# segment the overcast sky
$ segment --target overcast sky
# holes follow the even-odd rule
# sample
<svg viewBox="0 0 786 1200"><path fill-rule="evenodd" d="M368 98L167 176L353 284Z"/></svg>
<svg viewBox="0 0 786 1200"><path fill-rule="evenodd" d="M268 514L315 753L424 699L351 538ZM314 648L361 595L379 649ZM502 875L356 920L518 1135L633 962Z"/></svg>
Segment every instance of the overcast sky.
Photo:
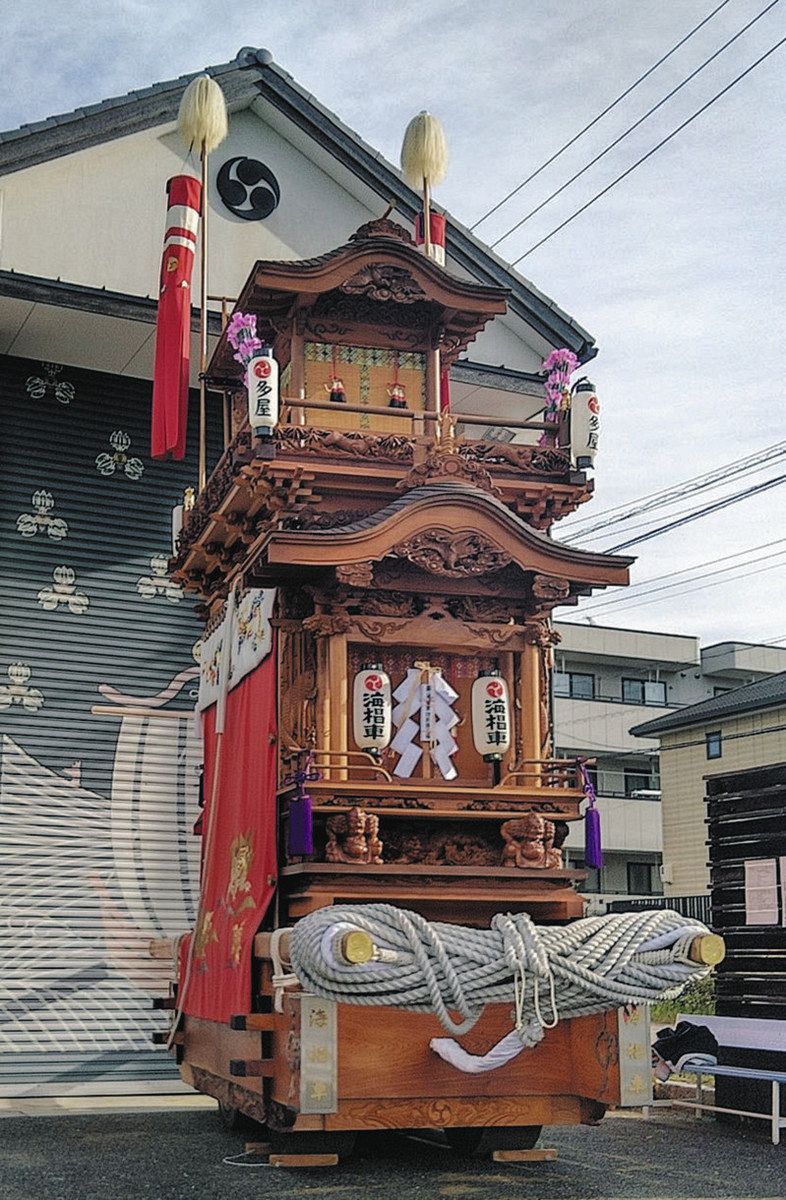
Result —
<svg viewBox="0 0 786 1200"><path fill-rule="evenodd" d="M230 59L242 45L265 46L283 68L395 163L407 119L424 106L441 116L451 148L451 171L435 198L470 225L634 80L718 4L719 0L433 0L426 5L409 0L269 0L243 4L215 0L42 0L3 8L1 128L6 129ZM581 514L635 499L783 440L784 246L786 47L780 50L622 183L518 267L596 337L600 353L590 370L603 404L602 445L597 461L596 499ZM786 541L752 556L785 553L751 565L749 577L635 607L633 596L595 614L596 622L690 633L709 641L786 639L783 584ZM626 168L786 33L786 0L779 3L670 102L497 250L512 261ZM563 182L768 4L769 0L729 0L721 12L613 112L476 232L492 241ZM640 546L632 578L644 580L786 537L783 486ZM786 458L769 470L728 486L729 492L786 471ZM612 536L586 545L596 550L614 544Z"/></svg>

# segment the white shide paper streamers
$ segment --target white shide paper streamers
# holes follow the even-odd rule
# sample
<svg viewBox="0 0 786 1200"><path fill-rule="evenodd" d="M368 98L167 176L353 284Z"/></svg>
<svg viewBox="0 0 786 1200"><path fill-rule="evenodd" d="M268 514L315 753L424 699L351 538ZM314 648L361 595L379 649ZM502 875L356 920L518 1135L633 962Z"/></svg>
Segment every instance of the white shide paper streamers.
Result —
<svg viewBox="0 0 786 1200"><path fill-rule="evenodd" d="M459 695L444 678L440 669L426 665L410 668L405 678L392 695L397 702L392 715L397 732L390 746L400 756L393 773L400 778L409 778L420 761L423 751L418 742L428 744L431 761L446 780L453 780L457 774L452 758L459 747L451 732L460 720L452 707Z"/></svg>

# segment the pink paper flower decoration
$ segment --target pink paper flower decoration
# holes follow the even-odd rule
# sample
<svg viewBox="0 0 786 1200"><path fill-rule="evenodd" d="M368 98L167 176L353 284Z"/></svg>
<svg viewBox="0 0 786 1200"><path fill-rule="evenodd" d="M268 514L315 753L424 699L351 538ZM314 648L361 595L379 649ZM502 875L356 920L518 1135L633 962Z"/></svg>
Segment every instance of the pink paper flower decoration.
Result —
<svg viewBox="0 0 786 1200"><path fill-rule="evenodd" d="M233 315L226 329L227 338L236 352L233 357L244 367L256 353L263 347L263 343L257 335L257 320L255 314L245 314L237 312Z"/></svg>

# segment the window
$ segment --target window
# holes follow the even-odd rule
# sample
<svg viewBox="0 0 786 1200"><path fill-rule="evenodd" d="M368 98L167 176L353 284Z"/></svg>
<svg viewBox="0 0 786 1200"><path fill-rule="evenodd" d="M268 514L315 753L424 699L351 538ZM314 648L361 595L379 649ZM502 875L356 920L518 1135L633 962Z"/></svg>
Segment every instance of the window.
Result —
<svg viewBox="0 0 786 1200"><path fill-rule="evenodd" d="M595 690L595 678L593 674L576 672L566 672L555 675L555 694L569 696L573 698L594 698Z"/></svg>
<svg viewBox="0 0 786 1200"><path fill-rule="evenodd" d="M627 864L627 875L628 893L632 895L647 895L652 893L652 867L650 863L630 861Z"/></svg>
<svg viewBox="0 0 786 1200"><path fill-rule="evenodd" d="M639 679L622 677L622 699L624 703L666 705L666 686L664 682L658 681L646 681Z"/></svg>
<svg viewBox="0 0 786 1200"><path fill-rule="evenodd" d="M650 774L625 770L624 773L624 786L625 796L629 797L638 791L644 791L651 790L652 787Z"/></svg>
<svg viewBox="0 0 786 1200"><path fill-rule="evenodd" d="M601 871L597 868L587 867L583 859L575 859L570 862L571 869L581 870L586 871L586 879L577 881L577 890L582 893L599 893L601 890Z"/></svg>
<svg viewBox="0 0 786 1200"><path fill-rule="evenodd" d="M719 759L722 757L722 736L721 731L712 731L705 734L706 757L708 760Z"/></svg>
<svg viewBox="0 0 786 1200"><path fill-rule="evenodd" d="M624 703L644 704L645 685L643 680L627 678L622 678L622 698Z"/></svg>
<svg viewBox="0 0 786 1200"><path fill-rule="evenodd" d="M554 672L554 689L555 695L576 698L594 698L595 690L595 679L592 674L576 672Z"/></svg>
<svg viewBox="0 0 786 1200"><path fill-rule="evenodd" d="M666 705L667 701L666 692L666 686L665 682L659 681L647 681L645 685L645 703L649 704Z"/></svg>

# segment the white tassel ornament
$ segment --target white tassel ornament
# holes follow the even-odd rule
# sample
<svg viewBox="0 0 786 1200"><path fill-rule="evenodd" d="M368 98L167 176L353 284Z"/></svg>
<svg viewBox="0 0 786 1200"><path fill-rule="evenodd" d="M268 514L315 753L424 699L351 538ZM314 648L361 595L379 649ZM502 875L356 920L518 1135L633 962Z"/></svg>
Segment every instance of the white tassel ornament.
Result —
<svg viewBox="0 0 786 1200"><path fill-rule="evenodd" d="M189 150L196 148L202 156L208 155L226 138L228 131L228 121L226 103L221 87L207 74L194 78L183 93L178 114L178 129Z"/></svg>
<svg viewBox="0 0 786 1200"><path fill-rule="evenodd" d="M401 167L407 182L414 188L421 190L425 183L430 187L437 185L446 177L448 162L448 150L444 130L439 120L424 110L411 120L405 132L400 157Z"/></svg>

